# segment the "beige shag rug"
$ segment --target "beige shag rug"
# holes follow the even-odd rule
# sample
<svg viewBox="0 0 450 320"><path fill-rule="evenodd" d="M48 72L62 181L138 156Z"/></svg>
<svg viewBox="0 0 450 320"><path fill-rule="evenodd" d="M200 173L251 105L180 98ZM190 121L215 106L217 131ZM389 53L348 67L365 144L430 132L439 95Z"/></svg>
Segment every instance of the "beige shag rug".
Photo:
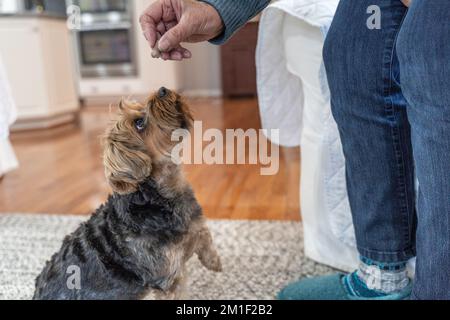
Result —
<svg viewBox="0 0 450 320"><path fill-rule="evenodd" d="M219 274L209 272L194 258L190 260L188 268L189 272L188 298L195 300L199 299L214 300L232 300L241 299L263 300L274 299L277 292L288 283L303 277L318 275L333 272L329 268L315 263L305 257L303 252L302 228L300 223L269 221L240 221L212 220L209 224L222 260L224 272ZM86 218L71 216L39 215L10 215L0 214L0 300L30 299L34 291L34 280L47 260L59 249L63 237L71 232Z"/></svg>

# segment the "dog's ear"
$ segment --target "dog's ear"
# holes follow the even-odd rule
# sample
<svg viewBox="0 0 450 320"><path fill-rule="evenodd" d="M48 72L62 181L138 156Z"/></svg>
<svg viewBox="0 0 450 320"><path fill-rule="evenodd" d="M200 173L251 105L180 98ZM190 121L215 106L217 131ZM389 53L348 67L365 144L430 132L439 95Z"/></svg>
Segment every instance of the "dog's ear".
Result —
<svg viewBox="0 0 450 320"><path fill-rule="evenodd" d="M144 150L136 149L128 143L124 141L112 140L110 135L104 142L104 155L103 157L106 177L114 192L121 194L126 194L131 193L137 190L140 183L150 176L152 168L152 163L151 158Z"/></svg>
<svg viewBox="0 0 450 320"><path fill-rule="evenodd" d="M126 194L131 193L137 190L139 184L143 182L150 176L152 169L152 161L142 137L138 134L133 126L133 118L138 110L123 110L124 106L121 102L121 114L122 118L112 127L103 139L103 159L106 177L114 192L121 194ZM132 113L132 116L125 113Z"/></svg>
<svg viewBox="0 0 450 320"><path fill-rule="evenodd" d="M180 99L176 104L176 108L178 112L179 110L180 116L180 125L182 129L191 130L193 126L194 121L193 116L188 105L187 104L183 99Z"/></svg>

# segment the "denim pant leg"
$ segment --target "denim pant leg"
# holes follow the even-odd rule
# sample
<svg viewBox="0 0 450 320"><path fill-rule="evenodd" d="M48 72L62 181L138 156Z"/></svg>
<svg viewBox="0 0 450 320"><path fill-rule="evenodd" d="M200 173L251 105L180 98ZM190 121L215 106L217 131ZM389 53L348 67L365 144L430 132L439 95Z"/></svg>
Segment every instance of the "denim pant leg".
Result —
<svg viewBox="0 0 450 320"><path fill-rule="evenodd" d="M417 299L450 299L450 1L436 0L434 1L413 1L399 36L397 46L402 76L402 88L408 103L408 116L411 126L413 149L416 166L416 173L419 181L418 208L417 251L416 276L412 296Z"/></svg>
<svg viewBox="0 0 450 320"><path fill-rule="evenodd" d="M399 65L395 48L396 39L407 11L399 0L341 0L324 46L324 57L332 99L332 111L339 128L346 160L347 182L349 197L355 228L358 249L361 255L378 262L397 262L407 260L415 255L415 236L416 224L414 187L415 183L414 168L409 124L406 112L406 103L399 85ZM371 14L366 13L375 3L381 11L381 29L368 28L367 21Z"/></svg>

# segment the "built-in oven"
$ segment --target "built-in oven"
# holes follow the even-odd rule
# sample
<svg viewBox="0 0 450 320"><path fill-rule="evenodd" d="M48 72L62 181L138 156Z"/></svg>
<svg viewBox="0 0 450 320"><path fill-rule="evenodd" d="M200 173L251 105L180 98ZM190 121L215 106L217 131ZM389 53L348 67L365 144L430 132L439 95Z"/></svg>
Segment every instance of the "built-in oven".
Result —
<svg viewBox="0 0 450 320"><path fill-rule="evenodd" d="M84 78L107 77L126 76L134 76L137 74L136 63L135 40L133 14L133 0L72 0L70 3L79 7L81 15L81 25L76 38L81 76Z"/></svg>
<svg viewBox="0 0 450 320"><path fill-rule="evenodd" d="M82 77L100 77L131 76L136 75L135 48L133 39L134 35L131 25L131 23L125 23L111 25L83 27L78 33L78 39L77 39L79 50L80 69Z"/></svg>
<svg viewBox="0 0 450 320"><path fill-rule="evenodd" d="M130 1L126 0L78 0L78 4L83 12L88 13L107 13L112 11L121 12L127 12L129 8L127 3Z"/></svg>

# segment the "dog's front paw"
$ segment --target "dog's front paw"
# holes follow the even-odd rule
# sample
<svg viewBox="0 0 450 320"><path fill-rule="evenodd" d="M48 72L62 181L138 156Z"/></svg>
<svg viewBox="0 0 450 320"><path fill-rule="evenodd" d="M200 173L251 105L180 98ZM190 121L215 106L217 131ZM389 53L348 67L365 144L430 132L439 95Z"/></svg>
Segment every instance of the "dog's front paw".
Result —
<svg viewBox="0 0 450 320"><path fill-rule="evenodd" d="M216 252L215 252L208 254L199 256L201 263L208 269L215 272L222 272L222 265L220 257Z"/></svg>
<svg viewBox="0 0 450 320"><path fill-rule="evenodd" d="M216 255L210 262L210 267L209 265L208 269L215 272L222 272L223 270L221 261L220 256Z"/></svg>

